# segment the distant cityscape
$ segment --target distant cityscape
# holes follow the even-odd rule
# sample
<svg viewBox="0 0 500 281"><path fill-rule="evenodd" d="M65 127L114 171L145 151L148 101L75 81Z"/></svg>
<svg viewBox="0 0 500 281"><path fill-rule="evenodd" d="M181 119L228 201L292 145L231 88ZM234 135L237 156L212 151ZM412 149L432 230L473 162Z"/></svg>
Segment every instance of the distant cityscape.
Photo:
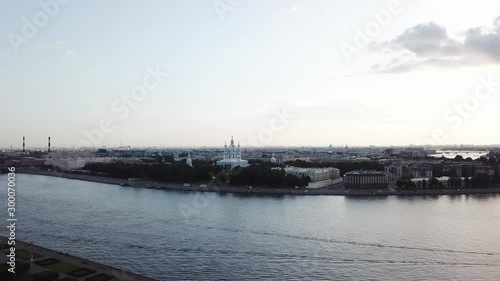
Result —
<svg viewBox="0 0 500 281"><path fill-rule="evenodd" d="M255 180L249 179L241 180L234 171L258 166L267 167L262 173L282 173L283 181L261 181L262 184L278 185L274 187L318 189L365 189L370 190L393 189L460 188L476 186L488 187L497 186L499 182L500 168L498 161L500 157L500 146L437 146L377 147L373 146L363 147L335 147L331 145L324 147L243 147L232 137L229 141L217 148L200 147L196 148L136 148L128 146L122 146L114 148L52 148L50 136L47 140L47 147L43 149L31 149L26 146L26 138L22 137L22 149L0 150L0 168L17 167L21 169L36 169L69 173L89 174L112 177L115 175L96 170L88 169L94 164L109 165L149 165L182 164L193 168L193 162L200 163L206 168L216 167L236 177L228 184L244 185ZM183 180L196 182L204 178L199 176L194 179L187 177ZM161 181L161 177L151 178L145 177L144 179Z"/></svg>

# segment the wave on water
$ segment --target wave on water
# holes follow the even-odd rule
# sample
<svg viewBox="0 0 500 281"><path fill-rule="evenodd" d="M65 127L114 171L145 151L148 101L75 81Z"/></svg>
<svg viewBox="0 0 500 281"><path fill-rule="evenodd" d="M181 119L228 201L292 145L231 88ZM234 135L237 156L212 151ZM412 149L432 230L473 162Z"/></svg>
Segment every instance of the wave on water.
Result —
<svg viewBox="0 0 500 281"><path fill-rule="evenodd" d="M209 229L225 231L229 232L246 233L250 233L259 235L274 236L295 239L323 242L328 243L347 244L351 245L364 246L386 248L413 250L435 252L442 252L464 254L484 255L491 256L500 256L500 253L459 250L440 248L421 247L401 245L393 245L381 243L374 243L354 241L338 240L325 238L313 237L307 237L295 235L278 233L272 232L249 230L243 230L227 228L211 226L198 225L198 227Z"/></svg>

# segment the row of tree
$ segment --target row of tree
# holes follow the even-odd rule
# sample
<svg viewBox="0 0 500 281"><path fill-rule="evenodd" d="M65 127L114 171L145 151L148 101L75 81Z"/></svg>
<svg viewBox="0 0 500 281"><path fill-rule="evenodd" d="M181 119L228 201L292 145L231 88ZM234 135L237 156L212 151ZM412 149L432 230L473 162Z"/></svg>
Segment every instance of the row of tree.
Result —
<svg viewBox="0 0 500 281"><path fill-rule="evenodd" d="M499 164L498 159L496 156L489 156L491 157L482 156L479 158L475 160L469 157L465 158L461 155L457 155L453 160L458 161L466 161L471 162L475 161L483 163L485 165L491 166L494 167L498 165ZM491 154L494 152L490 153Z"/></svg>
<svg viewBox="0 0 500 281"><path fill-rule="evenodd" d="M463 180L459 177L450 177L446 183L446 185L434 177L429 179L428 181L424 179L418 187L417 184L409 178L403 178L399 179L396 183L397 187L402 189L423 188L458 188L462 187L473 188L483 188L489 186L496 181L489 175L483 173L479 173L469 179L467 176ZM499 183L497 178L496 182Z"/></svg>
<svg viewBox="0 0 500 281"><path fill-rule="evenodd" d="M102 173L110 177L121 178L125 179L130 178L141 178L166 182L184 183L187 182L199 182L208 181L223 169L208 162L194 160L193 163L193 167L186 165L184 161L169 163L135 163L133 164L120 162L108 163L88 163L83 169L98 173Z"/></svg>
<svg viewBox="0 0 500 281"><path fill-rule="evenodd" d="M217 182L223 184L230 184L236 186L254 186L274 188L284 188L305 187L311 180L308 176L304 177L298 177L294 175L286 175L282 169L272 169L280 165L269 163L257 163L246 168L237 167L231 171L230 168L226 170L209 162L193 160L193 167L186 165L184 160L172 163L160 163L154 162L129 164L121 162L105 163L88 163L83 169L111 177L124 179L131 178L139 178L157 181L178 183L195 182L205 182L213 179Z"/></svg>
<svg viewBox="0 0 500 281"><path fill-rule="evenodd" d="M284 188L305 187L311 180L309 176L299 177L289 174L285 174L284 170L280 169L272 169L272 165L252 165L244 168L238 167L231 171L229 183L236 186L251 186L253 185L262 187L277 188Z"/></svg>

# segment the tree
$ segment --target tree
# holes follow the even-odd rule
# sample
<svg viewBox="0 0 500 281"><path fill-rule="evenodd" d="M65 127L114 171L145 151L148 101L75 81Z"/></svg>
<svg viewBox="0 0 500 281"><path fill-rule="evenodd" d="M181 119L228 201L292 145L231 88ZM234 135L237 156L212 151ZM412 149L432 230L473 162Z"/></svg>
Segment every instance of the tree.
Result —
<svg viewBox="0 0 500 281"><path fill-rule="evenodd" d="M491 178L490 176L484 173L478 173L472 177L471 181L471 185L475 187L486 187L490 184Z"/></svg>
<svg viewBox="0 0 500 281"><path fill-rule="evenodd" d="M427 180L423 179L421 185L422 188L427 188Z"/></svg>
<svg viewBox="0 0 500 281"><path fill-rule="evenodd" d="M459 161L463 161L464 159L462 155L456 155L454 159L454 160Z"/></svg>
<svg viewBox="0 0 500 281"><path fill-rule="evenodd" d="M304 185L307 186L312 180L308 174L307 177L306 175L303 179L304 181Z"/></svg>
<svg viewBox="0 0 500 281"><path fill-rule="evenodd" d="M298 177L294 175L288 174L287 174L285 179L287 187L293 188L297 186L300 187L302 186L302 183Z"/></svg>
<svg viewBox="0 0 500 281"><path fill-rule="evenodd" d="M437 178L433 177L429 180L429 187L431 188L435 188L439 186L439 180L438 182Z"/></svg>
<svg viewBox="0 0 500 281"><path fill-rule="evenodd" d="M127 179L128 178L146 178L151 180L155 180L167 182L178 182L176 183L207 181L212 179L212 175L217 173L222 169L218 166L213 166L211 163L197 160L198 161L193 161L193 168L183 163L179 162L175 162L171 164L163 163L139 163L133 164L116 162L114 163L88 163L83 169L91 171L96 174L111 177Z"/></svg>
<svg viewBox="0 0 500 281"><path fill-rule="evenodd" d="M411 189L416 188L416 185L411 179L407 178L401 178L397 180L396 184L399 188L404 189Z"/></svg>
<svg viewBox="0 0 500 281"><path fill-rule="evenodd" d="M459 177L450 177L448 180L448 186L451 187L461 187L462 185L462 179Z"/></svg>
<svg viewBox="0 0 500 281"><path fill-rule="evenodd" d="M490 166L494 167L498 165L498 161L496 157L493 156L489 158L488 161L489 166Z"/></svg>
<svg viewBox="0 0 500 281"><path fill-rule="evenodd" d="M464 183L465 187L469 187L470 185L470 181L469 177L465 177L464 179Z"/></svg>
<svg viewBox="0 0 500 281"><path fill-rule="evenodd" d="M483 156L482 155L479 159L479 161L486 165L490 164L489 163L489 162L488 158L487 158Z"/></svg>
<svg viewBox="0 0 500 281"><path fill-rule="evenodd" d="M173 155L165 155L164 158L165 162L167 162L171 163L175 162Z"/></svg>

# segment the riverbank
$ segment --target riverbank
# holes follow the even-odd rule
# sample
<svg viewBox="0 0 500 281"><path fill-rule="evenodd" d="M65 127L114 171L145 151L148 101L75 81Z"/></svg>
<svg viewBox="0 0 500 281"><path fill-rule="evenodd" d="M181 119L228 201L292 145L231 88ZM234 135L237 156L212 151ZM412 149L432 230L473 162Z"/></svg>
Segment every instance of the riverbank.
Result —
<svg viewBox="0 0 500 281"><path fill-rule="evenodd" d="M93 261L70 255L70 254L61 252L35 245L31 246L31 244L16 239L16 261L21 260L30 264L30 268L29 273L30 275L44 271L54 271L59 273L59 279L68 278L76 278L64 270L67 269L78 269L82 271L88 270L88 274L74 280L86 280L95 276L94 280L126 280L149 281L156 281L154 279L120 269L110 266L101 264ZM7 259L5 254L8 249L6 237L0 235L0 242L2 245L3 253L0 257L0 262L6 263ZM60 261L53 264L42 267L43 260L54 259ZM30 262L29 254L31 250L33 246L34 259Z"/></svg>
<svg viewBox="0 0 500 281"><path fill-rule="evenodd" d="M297 195L326 195L349 196L382 196L399 195L403 196L414 195L440 195L495 194L500 194L500 187L492 188L472 188L450 189L428 189L406 190L396 190L392 189L380 190L352 190L336 188L306 189L296 189L252 188L252 189L240 187L211 185L201 186L185 186L181 184L167 183L161 183L143 180L139 181L130 181L122 179L99 176L77 174L49 171L27 168L19 168L16 172L22 174L28 174L46 176L59 177L68 179L79 180L108 184L121 185L125 187L147 188L152 189L203 192L232 193L257 194L274 194Z"/></svg>

